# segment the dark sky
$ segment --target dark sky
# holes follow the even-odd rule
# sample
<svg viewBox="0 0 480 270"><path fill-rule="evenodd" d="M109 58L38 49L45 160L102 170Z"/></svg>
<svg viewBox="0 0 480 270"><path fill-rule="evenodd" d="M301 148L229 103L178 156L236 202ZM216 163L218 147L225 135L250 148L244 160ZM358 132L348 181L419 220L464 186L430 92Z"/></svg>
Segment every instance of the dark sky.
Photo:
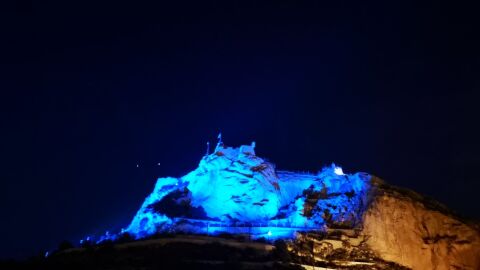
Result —
<svg viewBox="0 0 480 270"><path fill-rule="evenodd" d="M1 6L0 85L0 196L1 222L0 258L26 256L54 247L63 239L75 241L86 235L126 225L160 176L180 176L195 168L204 152L206 141L215 142L217 133L221 131L228 146L257 141L257 154L274 162L279 169L317 171L332 162L340 164L346 172L364 171L379 176L393 184L410 188L433 197L465 216L480 218L478 169L480 165L479 121L480 111L480 39L477 9L472 6L385 4L366 5L334 1L281 1L197 2L175 1L177 5L165 4L131 6L118 1L106 4L66 1L17 1Z"/></svg>

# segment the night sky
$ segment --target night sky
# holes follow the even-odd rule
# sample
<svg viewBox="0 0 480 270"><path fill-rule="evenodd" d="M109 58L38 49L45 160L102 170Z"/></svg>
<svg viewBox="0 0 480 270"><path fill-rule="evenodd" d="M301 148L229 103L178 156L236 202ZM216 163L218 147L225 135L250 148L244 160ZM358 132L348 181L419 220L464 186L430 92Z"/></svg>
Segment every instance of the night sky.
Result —
<svg viewBox="0 0 480 270"><path fill-rule="evenodd" d="M151 192L157 177L183 175L196 167L205 150L206 142L214 143L221 130L225 144L235 146L257 141L256 154L274 162L279 169L316 172L333 161L342 166L345 172L363 171L379 176L392 184L410 188L439 200L460 214L472 218L480 218L479 192L480 142L480 38L477 9L472 6L376 4L371 6L334 1L266 1L244 1L224 3L174 1L178 4L130 5L117 2L106 4L66 1L54 2L17 1L0 7L0 111L0 233L0 258L29 256L55 247L64 239L74 242L88 234L100 233L127 225L147 194Z"/></svg>

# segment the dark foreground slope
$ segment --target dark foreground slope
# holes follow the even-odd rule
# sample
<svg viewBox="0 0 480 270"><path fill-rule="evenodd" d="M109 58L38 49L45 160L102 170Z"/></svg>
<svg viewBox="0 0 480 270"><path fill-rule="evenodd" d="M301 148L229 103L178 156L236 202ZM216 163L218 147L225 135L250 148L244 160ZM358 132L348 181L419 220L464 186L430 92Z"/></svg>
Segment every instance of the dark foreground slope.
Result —
<svg viewBox="0 0 480 270"><path fill-rule="evenodd" d="M272 262L278 258L271 245L263 243L244 243L234 240L201 236L170 236L160 236L146 240L121 243L106 242L100 245L90 246L82 248L72 248L57 252L46 258L33 258L27 261L19 262L4 262L0 267L2 269L96 269L100 270L109 269L143 269L147 270L154 269L295 269L295 267Z"/></svg>
<svg viewBox="0 0 480 270"><path fill-rule="evenodd" d="M407 268L372 257L364 257L365 261L353 263L348 261L346 257L331 256L324 260L317 260L314 264L314 255L304 241L298 245L293 253L288 244L282 241L276 241L273 245L260 241L251 242L240 236L211 237L196 235L158 235L150 239L121 243L106 242L101 245L91 246L80 248L72 248L56 252L47 258L33 258L27 261L19 262L5 262L0 264L1 269L31 270L36 269L95 269L99 270L114 269L142 269L146 270L161 269L282 269L310 269L313 264L322 269L366 269L403 270ZM310 256L299 256L297 252L302 252L310 254Z"/></svg>

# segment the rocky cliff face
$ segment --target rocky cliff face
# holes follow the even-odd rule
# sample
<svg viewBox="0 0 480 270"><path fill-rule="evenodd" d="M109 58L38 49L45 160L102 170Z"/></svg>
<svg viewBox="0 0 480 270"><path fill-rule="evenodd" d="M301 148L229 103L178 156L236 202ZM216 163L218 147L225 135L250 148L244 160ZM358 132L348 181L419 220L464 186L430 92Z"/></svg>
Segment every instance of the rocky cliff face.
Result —
<svg viewBox="0 0 480 270"><path fill-rule="evenodd" d="M324 233L319 235L312 232L301 233L290 246L292 252L304 257L313 257L319 262L332 269L355 269L359 265L366 267L360 269L406 269L421 270L425 269L438 270L456 269L469 270L480 270L480 232L477 225L469 223L455 216L444 206L435 201L424 197L412 191L391 186L376 177L372 177L368 206L363 214L361 223L356 226L345 229L340 229L333 226L328 227Z"/></svg>
<svg viewBox="0 0 480 270"><path fill-rule="evenodd" d="M432 269L436 270L451 269L480 270L480 233L478 228L456 217L443 206L414 192L390 186L379 179L364 173L346 174L336 165L325 168L317 174L302 174L275 170L274 165L255 155L254 143L236 148L226 147L220 141L214 152L203 157L197 169L179 178L159 178L153 192L147 198L129 226L124 231L134 235L137 239L159 232L181 230L185 232L209 234L216 232L243 233L255 234L253 238L264 237L270 240L290 239L290 251L301 258L309 257L334 269Z"/></svg>
<svg viewBox="0 0 480 270"><path fill-rule="evenodd" d="M180 178L158 178L154 191L147 197L131 223L125 231L139 238L158 232L181 229L177 222L180 218L182 222L200 224L187 227L186 232L209 233L211 225L231 233L239 231L230 227L244 226L269 228L253 237L283 238L292 236L295 230L318 230L329 224L352 226L358 223L365 207L370 178L369 174L344 174L339 167L334 165L325 168L317 174L297 173L275 170L274 165L255 155L254 144L241 146L237 148L226 147L220 142L213 153L205 155L200 162L198 168Z"/></svg>
<svg viewBox="0 0 480 270"><path fill-rule="evenodd" d="M374 197L363 217L362 229L361 234L365 236L367 246L380 257L386 260L395 262L413 269L432 269L436 270L459 269L480 270L480 234L477 228L462 221L452 215L441 206L427 200L415 193L391 188L375 179L372 180L377 183L372 190Z"/></svg>

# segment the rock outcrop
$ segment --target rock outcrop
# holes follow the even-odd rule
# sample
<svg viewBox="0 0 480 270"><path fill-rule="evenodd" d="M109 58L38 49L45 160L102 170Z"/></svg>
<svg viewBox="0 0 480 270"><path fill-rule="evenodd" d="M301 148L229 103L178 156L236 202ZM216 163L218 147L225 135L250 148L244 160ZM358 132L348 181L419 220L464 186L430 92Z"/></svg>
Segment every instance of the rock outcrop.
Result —
<svg viewBox="0 0 480 270"><path fill-rule="evenodd" d="M480 269L480 233L474 225L470 225L453 215L444 207L413 192L390 187L373 178L374 184L372 190L373 198L363 217L362 229L361 234L365 235L367 246L380 257L386 260L394 262L416 270L425 269L440 270L455 269L476 270Z"/></svg>
<svg viewBox="0 0 480 270"><path fill-rule="evenodd" d="M159 232L181 231L194 233L211 234L222 232L251 234L250 238L290 239L290 251L296 256L305 258L311 256L313 260L326 266L344 269L363 267L374 269L387 269L442 270L453 269L480 270L480 232L477 226L471 224L454 215L445 207L412 191L393 187L373 176L364 173L344 174L341 168L334 165L325 168L317 174L276 171L273 164L255 155L254 143L237 148L227 147L220 140L214 152L203 157L197 169L179 178L159 178L153 192L146 199L129 226L124 231L138 239Z"/></svg>
<svg viewBox="0 0 480 270"><path fill-rule="evenodd" d="M450 270L451 269L474 270L480 269L480 232L477 225L468 222L456 216L444 206L433 200L424 197L412 191L391 186L376 177L371 177L368 206L363 214L361 223L350 228L342 229L331 226L320 235L313 232L300 233L290 246L291 251L303 257L314 257L316 261L332 269L349 269L359 265L376 269Z"/></svg>
<svg viewBox="0 0 480 270"><path fill-rule="evenodd" d="M253 237L283 238L293 236L296 230L317 230L331 224L346 226L353 226L359 223L364 209L367 203L370 175L361 173L344 175L340 168L334 165L325 168L317 174L276 171L273 164L255 155L254 143L236 148L226 147L220 141L214 152L206 155L201 159L198 168L180 178L158 178L154 191L147 197L131 223L125 230L139 238L163 231L180 229L177 221L181 218L182 224L195 222L198 226L187 226L186 232L210 233L213 225L232 234L239 231L231 228L240 224L244 227L280 227L285 229L272 233L273 228Z"/></svg>

